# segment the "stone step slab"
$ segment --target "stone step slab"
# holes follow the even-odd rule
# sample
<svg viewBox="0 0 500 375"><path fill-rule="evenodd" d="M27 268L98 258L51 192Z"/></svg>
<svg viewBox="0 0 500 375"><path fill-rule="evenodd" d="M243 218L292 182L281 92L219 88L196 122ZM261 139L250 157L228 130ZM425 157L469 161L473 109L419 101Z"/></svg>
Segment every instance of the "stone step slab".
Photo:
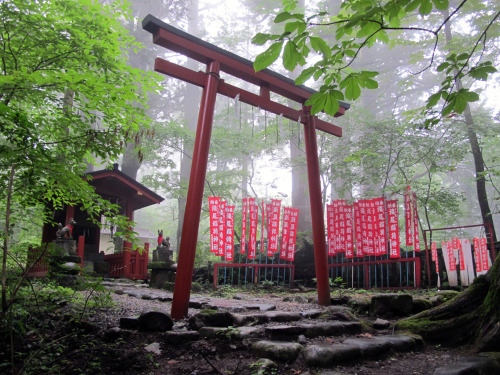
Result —
<svg viewBox="0 0 500 375"><path fill-rule="evenodd" d="M500 374L500 366L499 362L494 360L490 358L478 357L469 357L445 367L442 367L435 370L434 375L489 375Z"/></svg>
<svg viewBox="0 0 500 375"><path fill-rule="evenodd" d="M305 361L308 366L313 367L327 368L339 363L352 360L359 359L362 355L360 347L356 345L340 344L319 344L317 345L311 345L304 349L302 353Z"/></svg>
<svg viewBox="0 0 500 375"><path fill-rule="evenodd" d="M304 347L300 343L288 342L275 341L261 340L263 341L258 341L252 344L252 352L257 355L268 359L280 361L285 362L294 362L298 357Z"/></svg>
<svg viewBox="0 0 500 375"><path fill-rule="evenodd" d="M348 339L340 343L311 345L304 349L303 354L307 365L317 367L329 367L336 364L352 360L361 360L376 357L384 356L392 351L409 351L415 349L419 344L418 339L412 336L400 335L393 335L389 336L380 336L369 338L356 338Z"/></svg>
<svg viewBox="0 0 500 375"><path fill-rule="evenodd" d="M265 334L268 339L275 340L295 340L299 335L303 335L308 338L337 336L341 336L347 334L355 334L362 331L362 325L358 322L319 322L315 323L308 323L293 325L284 325L270 326L265 328Z"/></svg>

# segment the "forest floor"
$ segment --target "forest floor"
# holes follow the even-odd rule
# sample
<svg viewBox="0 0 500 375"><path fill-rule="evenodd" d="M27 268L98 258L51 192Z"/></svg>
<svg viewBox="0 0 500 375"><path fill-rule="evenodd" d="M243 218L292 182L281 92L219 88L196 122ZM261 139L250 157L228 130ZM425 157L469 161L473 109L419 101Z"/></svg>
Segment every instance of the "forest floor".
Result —
<svg viewBox="0 0 500 375"><path fill-rule="evenodd" d="M162 333L123 330L118 336L107 334L112 327L119 327L120 317L135 316L144 311L155 310L170 313L171 303L141 298L140 293L134 297L117 291L115 287L110 287L113 306L94 309L76 319L70 304L64 304L44 317L43 323L38 330L28 332L20 339L14 342L16 357L23 353L10 373L39 374L176 374L202 375L217 374L231 375L270 374L319 374L398 375L403 374L416 375L433 374L436 369L457 361L472 354L467 347L450 348L439 345L425 345L421 350L404 353L392 352L377 360L347 362L329 369L309 369L300 357L293 363L279 363L275 372L259 372L258 366L259 358L252 353L247 342L223 336L176 345L165 345ZM237 298L243 298L245 303L275 305L277 311L303 311L322 308L315 303L284 302L285 293L242 291ZM10 354L8 339L0 351L0 372L5 373ZM226 300L230 304L241 303L228 296L217 297L207 294L207 298L212 298L220 302ZM315 343L326 342L341 342L343 338L315 338ZM175 329L187 328L188 320L175 321ZM201 310L189 309L190 316ZM141 288L142 291L155 292L149 288Z"/></svg>

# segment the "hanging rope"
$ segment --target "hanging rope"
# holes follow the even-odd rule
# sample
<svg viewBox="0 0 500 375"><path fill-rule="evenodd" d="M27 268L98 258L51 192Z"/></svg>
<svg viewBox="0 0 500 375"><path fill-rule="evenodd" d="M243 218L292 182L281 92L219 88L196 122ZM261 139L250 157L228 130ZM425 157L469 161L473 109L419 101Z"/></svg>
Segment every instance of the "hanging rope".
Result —
<svg viewBox="0 0 500 375"><path fill-rule="evenodd" d="M253 140L254 134L254 106L251 107L252 115L252 128L251 130L252 138Z"/></svg>
<svg viewBox="0 0 500 375"><path fill-rule="evenodd" d="M265 119L264 124L265 126L264 139L267 144L267 111L265 111L265 117L264 121Z"/></svg>
<svg viewBox="0 0 500 375"><path fill-rule="evenodd" d="M235 115L236 117L239 121L239 128L241 131L241 104L239 100L240 95L239 93L235 96L234 100L236 101L234 103L235 107Z"/></svg>
<svg viewBox="0 0 500 375"><path fill-rule="evenodd" d="M301 118L299 115L297 123L298 127L298 137L297 148L300 148L300 141L301 125Z"/></svg>

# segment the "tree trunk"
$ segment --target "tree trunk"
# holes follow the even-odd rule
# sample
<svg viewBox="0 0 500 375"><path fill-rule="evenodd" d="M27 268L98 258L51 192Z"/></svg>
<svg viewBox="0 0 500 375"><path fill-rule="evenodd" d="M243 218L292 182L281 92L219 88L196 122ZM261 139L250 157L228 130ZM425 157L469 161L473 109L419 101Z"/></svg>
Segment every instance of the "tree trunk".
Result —
<svg viewBox="0 0 500 375"><path fill-rule="evenodd" d="M493 221L493 217L489 206L488 197L486 189L486 180L484 174L485 170L485 166L483 157L476 132L474 123L469 104L467 104L464 113L465 124L473 158L476 178L476 186L478 201L480 208L483 224L491 226L491 235L494 243L496 240L496 235ZM445 25L445 32L447 44L451 43L452 38L450 22L449 20ZM461 79L458 75L458 71L454 69L456 89L458 91L463 88ZM446 20L449 14L448 10L443 11L443 16ZM490 232L486 231L488 239L489 240Z"/></svg>
<svg viewBox="0 0 500 375"><path fill-rule="evenodd" d="M478 352L487 351L496 351L500 346L500 257L497 257L492 268L486 275L479 276L469 288L447 303L400 321L396 325L397 329L409 330L422 336L427 341L456 345L469 343L473 345L473 349Z"/></svg>

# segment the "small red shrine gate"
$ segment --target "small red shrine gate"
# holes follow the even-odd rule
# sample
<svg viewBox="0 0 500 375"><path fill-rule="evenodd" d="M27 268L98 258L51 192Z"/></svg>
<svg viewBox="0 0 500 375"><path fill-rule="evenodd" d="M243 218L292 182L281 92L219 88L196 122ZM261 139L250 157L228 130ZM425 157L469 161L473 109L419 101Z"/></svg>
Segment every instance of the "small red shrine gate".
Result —
<svg viewBox="0 0 500 375"><path fill-rule="evenodd" d="M318 298L318 303L325 306L331 304L327 265L327 258L320 175L316 135L316 129L341 137L342 132L341 128L312 116L309 108L304 104L315 91L304 86L295 85L291 79L266 69L255 73L252 62L204 41L169 25L149 14L143 21L143 28L153 34L153 43L182 54L207 65L206 73L196 72L159 58L155 60L155 71L180 79L203 88L199 114L181 239L178 260L178 264L171 315L175 319L187 317L201 211L216 97L218 93L233 98L239 95L239 100L245 103L285 117L304 124L304 137L312 218L312 225ZM225 83L218 75L221 71L260 87L259 95ZM271 91L302 105L302 110L296 110L273 101L269 98ZM343 115L348 108L349 104L341 103L336 117Z"/></svg>

